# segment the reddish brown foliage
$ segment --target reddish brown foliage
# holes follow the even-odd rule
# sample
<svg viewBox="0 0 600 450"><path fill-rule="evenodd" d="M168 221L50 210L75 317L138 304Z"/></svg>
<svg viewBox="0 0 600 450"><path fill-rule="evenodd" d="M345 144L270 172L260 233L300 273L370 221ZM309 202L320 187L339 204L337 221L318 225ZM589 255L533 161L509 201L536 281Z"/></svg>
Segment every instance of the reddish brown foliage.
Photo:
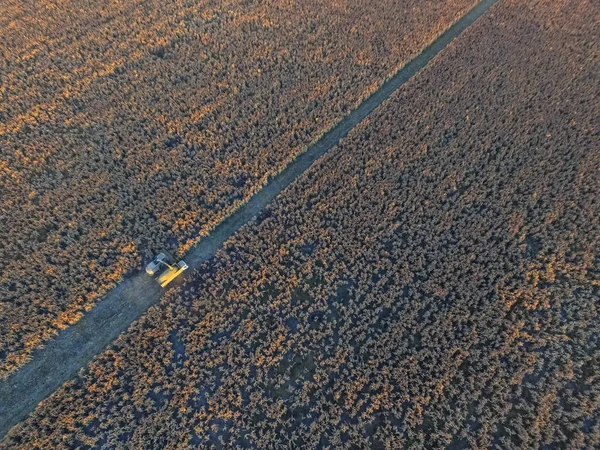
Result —
<svg viewBox="0 0 600 450"><path fill-rule="evenodd" d="M502 3L470 30L287 192L256 222L237 234L193 282L165 299L93 363L85 374L63 387L5 439L4 446L60 448L76 444L164 448L194 445L233 448L334 448L594 448L600 444L599 316L600 156L592 122L600 115L600 104L589 95L597 86L598 37L587 0L580 0L560 8L550 0L527 6L515 0Z"/></svg>

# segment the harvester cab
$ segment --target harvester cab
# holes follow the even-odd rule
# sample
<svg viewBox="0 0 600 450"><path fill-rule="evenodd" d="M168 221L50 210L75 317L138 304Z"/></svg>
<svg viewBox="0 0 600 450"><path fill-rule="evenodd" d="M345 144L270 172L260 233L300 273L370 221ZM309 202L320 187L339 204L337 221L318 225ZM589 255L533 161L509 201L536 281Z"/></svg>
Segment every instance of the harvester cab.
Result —
<svg viewBox="0 0 600 450"><path fill-rule="evenodd" d="M155 276L158 272L162 271L158 277L156 277L157 282L164 288L174 279L180 275L184 271L188 269L188 265L181 259L177 264L172 265L173 258L168 252L162 251L146 266L146 273L151 276Z"/></svg>

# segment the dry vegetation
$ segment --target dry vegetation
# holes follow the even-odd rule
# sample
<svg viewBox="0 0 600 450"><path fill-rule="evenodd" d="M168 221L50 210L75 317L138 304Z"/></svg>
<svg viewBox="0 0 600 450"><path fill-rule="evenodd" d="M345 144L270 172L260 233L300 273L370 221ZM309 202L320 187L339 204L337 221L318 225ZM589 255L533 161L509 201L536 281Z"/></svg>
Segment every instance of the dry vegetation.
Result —
<svg viewBox="0 0 600 450"><path fill-rule="evenodd" d="M127 272L139 267L160 247L182 253L298 153L344 115L469 8L475 0L287 1L100 1L82 8L80 2L0 1L3 13L0 24L0 220L2 224L0 240L0 377L20 366L32 351L59 329L73 323Z"/></svg>
<svg viewBox="0 0 600 450"><path fill-rule="evenodd" d="M501 2L277 200L267 212L235 236L196 279L152 309L83 373L48 399L3 441L1 448L180 448L186 444L208 448L333 448L361 449L438 448L597 448L600 444L600 152L597 133L599 36L594 21L599 9L587 0L569 2L508 0Z"/></svg>
<svg viewBox="0 0 600 450"><path fill-rule="evenodd" d="M600 444L600 323L599 319L600 157L593 121L600 115L597 94L598 37L591 3L581 0L562 6L550 0L523 5L516 1L503 2L447 51L276 202L260 219L233 238L196 280L152 309L79 377L64 386L10 433L2 447L43 448L81 447L174 448L186 443L219 448L485 448L592 448Z"/></svg>

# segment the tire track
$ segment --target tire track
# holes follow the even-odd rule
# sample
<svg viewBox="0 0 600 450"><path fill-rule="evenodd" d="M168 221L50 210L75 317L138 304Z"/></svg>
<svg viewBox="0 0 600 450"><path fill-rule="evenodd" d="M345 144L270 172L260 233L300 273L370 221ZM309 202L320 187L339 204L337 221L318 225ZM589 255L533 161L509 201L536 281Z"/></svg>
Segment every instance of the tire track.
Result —
<svg viewBox="0 0 600 450"><path fill-rule="evenodd" d="M0 381L0 440L16 424L25 418L41 401L74 376L121 334L151 306L159 302L165 291L155 281L142 272L126 279L75 324L61 332L44 347L35 351L27 364L6 379ZM248 201L217 226L210 235L205 238L184 257L190 268L197 268L212 257L225 241L245 224L261 212L278 194L306 171L313 163L334 146L386 99L424 67L441 51L499 0L482 0L385 83L375 92L313 145L295 159L280 173L272 179ZM172 282L170 287L181 285L186 277Z"/></svg>

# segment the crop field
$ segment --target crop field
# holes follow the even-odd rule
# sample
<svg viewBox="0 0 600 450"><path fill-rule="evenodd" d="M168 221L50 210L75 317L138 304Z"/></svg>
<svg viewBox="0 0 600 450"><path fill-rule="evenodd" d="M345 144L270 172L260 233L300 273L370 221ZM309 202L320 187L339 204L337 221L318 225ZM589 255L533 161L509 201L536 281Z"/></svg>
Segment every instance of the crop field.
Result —
<svg viewBox="0 0 600 450"><path fill-rule="evenodd" d="M42 403L0 443L0 448L240 448L313 448L380 449L420 448L587 449L600 447L600 154L597 120L600 115L597 66L599 53L598 5L588 0L502 0L293 184L258 218L238 232L188 283L166 295L88 367Z"/></svg>
<svg viewBox="0 0 600 450"><path fill-rule="evenodd" d="M30 354L58 331L74 323L126 274L138 269L161 247L182 255L207 232L341 118L471 7L475 0L421 1L417 0L275 1L101 1L83 6L74 1L0 1L3 13L0 23L0 222L0 259L0 376L6 376L24 363Z"/></svg>

